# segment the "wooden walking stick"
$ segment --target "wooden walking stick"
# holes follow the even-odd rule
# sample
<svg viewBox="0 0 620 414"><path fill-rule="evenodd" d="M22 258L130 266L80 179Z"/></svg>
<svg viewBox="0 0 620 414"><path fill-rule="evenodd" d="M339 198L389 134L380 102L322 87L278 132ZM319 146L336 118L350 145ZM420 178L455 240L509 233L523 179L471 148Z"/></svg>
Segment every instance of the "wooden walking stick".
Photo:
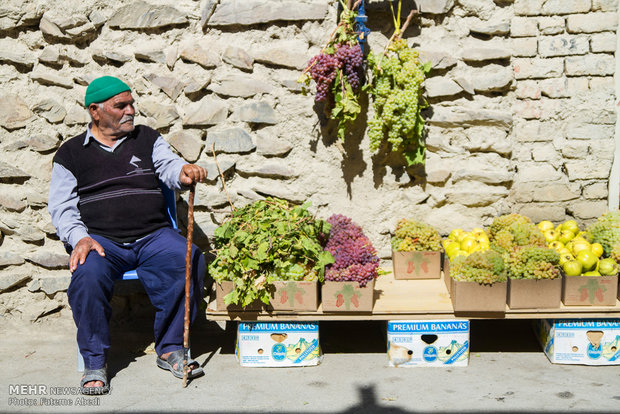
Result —
<svg viewBox="0 0 620 414"><path fill-rule="evenodd" d="M184 349L183 370L183 388L187 387L189 351L189 335L190 313L190 297L191 275L191 260L194 220L193 211L195 191L195 184L192 184L190 188L188 203L188 214L187 237L186 267L185 282L185 297L184 330L184 341L183 345Z"/></svg>

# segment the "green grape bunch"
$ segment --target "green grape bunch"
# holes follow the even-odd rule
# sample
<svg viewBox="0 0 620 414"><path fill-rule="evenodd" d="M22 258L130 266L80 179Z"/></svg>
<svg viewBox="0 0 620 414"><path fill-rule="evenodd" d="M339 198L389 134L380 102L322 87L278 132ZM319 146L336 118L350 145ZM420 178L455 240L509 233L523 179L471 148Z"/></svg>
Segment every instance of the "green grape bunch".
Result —
<svg viewBox="0 0 620 414"><path fill-rule="evenodd" d="M397 29L384 53L378 54L370 52L368 56L368 63L371 73L371 80L366 88L373 98L374 115L368 122L368 131L371 151L377 152L386 141L393 151L403 153L409 165L423 165L425 161L424 120L420 111L429 105L423 97L423 84L427 75L431 68L431 62L421 63L419 56L419 52L409 47L406 41L400 38L400 33L405 29L399 29L399 21L395 19Z"/></svg>
<svg viewBox="0 0 620 414"><path fill-rule="evenodd" d="M425 223L413 220L401 219L398 223L395 231L395 235L391 241L393 250L398 251L441 251L441 237L436 229Z"/></svg>

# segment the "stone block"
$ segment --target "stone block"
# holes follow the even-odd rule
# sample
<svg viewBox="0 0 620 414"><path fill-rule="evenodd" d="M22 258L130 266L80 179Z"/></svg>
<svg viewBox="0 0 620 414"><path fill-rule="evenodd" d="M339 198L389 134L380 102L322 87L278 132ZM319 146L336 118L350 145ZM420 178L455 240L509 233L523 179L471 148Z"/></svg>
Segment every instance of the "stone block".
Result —
<svg viewBox="0 0 620 414"><path fill-rule="evenodd" d="M48 121L53 124L62 122L66 116L67 112L63 106L51 98L47 98L34 105L32 109L34 113L36 113L44 118Z"/></svg>
<svg viewBox="0 0 620 414"><path fill-rule="evenodd" d="M602 162L599 160L595 161L589 160L574 160L566 161L564 165L570 181L579 180L606 179L609 178L611 167L611 162Z"/></svg>
<svg viewBox="0 0 620 414"><path fill-rule="evenodd" d="M511 153L512 149L512 144L510 139L508 138L507 133L504 129L493 127L476 126L465 129L465 135L468 139L461 143L463 148L471 152L494 152L503 155L507 155Z"/></svg>
<svg viewBox="0 0 620 414"><path fill-rule="evenodd" d="M0 100L0 125L8 130L12 130L21 128L27 125L32 118L33 114L21 97L15 94L9 94L7 93L2 96Z"/></svg>
<svg viewBox="0 0 620 414"><path fill-rule="evenodd" d="M497 154L492 153L486 154L475 154L461 161L454 162L451 166L453 171L452 178L453 182L462 181L478 181L489 184L499 184L513 181L514 175L514 168L508 159L504 158Z"/></svg>
<svg viewBox="0 0 620 414"><path fill-rule="evenodd" d="M538 81L532 80L523 80L518 82L516 88L515 93L518 99L531 99L533 100L540 99L542 94L542 90L540 85Z"/></svg>
<svg viewBox="0 0 620 414"><path fill-rule="evenodd" d="M589 52L589 39L585 36L580 36L560 35L558 36L549 36L541 37L538 42L538 52L541 57L568 56L569 55L582 55Z"/></svg>
<svg viewBox="0 0 620 414"><path fill-rule="evenodd" d="M572 123L567 125L566 132L566 138L571 139L581 139L590 140L594 139L597 140L613 138L615 133L615 125L591 124L586 124L578 122L579 123Z"/></svg>
<svg viewBox="0 0 620 414"><path fill-rule="evenodd" d="M215 149L216 153L245 153L253 151L256 147L252 140L251 136L247 132L240 128L230 128L225 130L215 131L207 131L206 146L211 152L212 145L215 144Z"/></svg>
<svg viewBox="0 0 620 414"><path fill-rule="evenodd" d="M0 267L13 266L17 266L25 263L25 259L22 256L10 251L4 251L0 253ZM8 283L0 278L0 291L6 289L11 286L5 286L2 282Z"/></svg>
<svg viewBox="0 0 620 414"><path fill-rule="evenodd" d="M458 187L447 189L445 196L449 203L460 204L469 207L483 207L494 203L499 200L504 198L508 195L509 191L505 186L488 185L475 181L470 181L468 182L460 182Z"/></svg>
<svg viewBox="0 0 620 414"><path fill-rule="evenodd" d="M557 77L563 76L564 68L564 58L540 58L517 58L513 59L513 67L516 79L537 79Z"/></svg>
<svg viewBox="0 0 620 414"><path fill-rule="evenodd" d="M207 86L211 83L211 74L206 74L201 77L197 79L193 78L189 79L187 85L184 90L185 96L191 96L197 94L201 92L206 91Z"/></svg>
<svg viewBox="0 0 620 414"><path fill-rule="evenodd" d="M47 86L58 86L64 88L71 89L73 86L73 81L71 77L60 76L55 72L50 72L39 69L35 69L34 71L29 74L30 78L35 81Z"/></svg>
<svg viewBox="0 0 620 414"><path fill-rule="evenodd" d="M595 54L597 55L577 56L566 57L566 74L570 76L602 76L613 75L615 71L616 59L611 55Z"/></svg>
<svg viewBox="0 0 620 414"><path fill-rule="evenodd" d="M178 55L183 60L191 63L195 63L207 69L212 69L219 65L221 61L219 55L211 50L206 51L197 44L190 44L182 47ZM176 53L171 53L170 60L168 63L168 55L166 60L169 67L174 65L173 61L176 61Z"/></svg>
<svg viewBox="0 0 620 414"><path fill-rule="evenodd" d="M426 79L424 84L426 91L426 95L430 98L443 97L447 97L456 95L462 92L463 88L457 83L453 80L442 76L443 77L434 77Z"/></svg>
<svg viewBox="0 0 620 414"><path fill-rule="evenodd" d="M430 61L433 69L439 70L448 69L456 65L458 61L454 56L448 53L434 50L420 50L420 61L425 62Z"/></svg>
<svg viewBox="0 0 620 414"><path fill-rule="evenodd" d="M428 14L444 14L448 12L452 8L454 4L454 0L417 0L416 3L421 13Z"/></svg>
<svg viewBox="0 0 620 414"><path fill-rule="evenodd" d="M285 185L281 181L273 181L270 183L256 184L251 187L251 190L262 196L268 196L280 198L295 203L301 203L306 201L307 196L302 190Z"/></svg>
<svg viewBox="0 0 620 414"><path fill-rule="evenodd" d="M582 93L588 91L589 87L589 82L585 82L589 79L585 78L578 77L576 78L568 78L568 85L567 89L571 91L573 96L576 94Z"/></svg>
<svg viewBox="0 0 620 414"><path fill-rule="evenodd" d="M583 159L587 158L589 146L588 142L582 141L566 141L561 147L560 151L565 158L570 159Z"/></svg>
<svg viewBox="0 0 620 414"><path fill-rule="evenodd" d="M529 121L520 121L515 127L515 137L518 142L531 142L552 141L563 136L562 127L552 122L542 122L538 120L533 120Z"/></svg>
<svg viewBox="0 0 620 414"><path fill-rule="evenodd" d="M168 135L167 140L181 155L186 160L191 163L195 162L199 158L205 143L202 140L202 133L191 131L181 130L173 132Z"/></svg>
<svg viewBox="0 0 620 414"><path fill-rule="evenodd" d="M5 179L25 179L30 178L30 175L18 168L12 166L1 161L0 162L0 180Z"/></svg>
<svg viewBox="0 0 620 414"><path fill-rule="evenodd" d="M44 250L39 249L34 253L27 256L27 260L35 264L43 267L47 269L52 269L67 268L68 270L69 256L65 253L56 253L52 251Z"/></svg>
<svg viewBox="0 0 620 414"><path fill-rule="evenodd" d="M189 21L185 14L170 6L162 5L153 5L140 0L121 7L114 12L107 22L111 28L120 29L129 29L136 30L155 29L170 26L186 25Z"/></svg>
<svg viewBox="0 0 620 414"><path fill-rule="evenodd" d="M534 222L539 222L545 220L549 220L555 222L563 222L566 218L566 211L565 207L554 203L529 203L524 205L515 205L516 212L520 214L528 217Z"/></svg>
<svg viewBox="0 0 620 414"><path fill-rule="evenodd" d="M278 115L268 102L260 101L258 102L250 102L237 108L231 117L232 120L237 121L260 124L278 124Z"/></svg>
<svg viewBox="0 0 620 414"><path fill-rule="evenodd" d="M282 161L264 159L260 160L254 160L242 159L236 163L236 171L242 176L257 177L283 179L289 179L297 177L299 174L286 163Z"/></svg>
<svg viewBox="0 0 620 414"><path fill-rule="evenodd" d="M538 36L538 26L536 21L537 20L529 17L521 17L517 16L512 18L510 28L510 33L511 37L523 37Z"/></svg>
<svg viewBox="0 0 620 414"><path fill-rule="evenodd" d="M510 59L512 55L512 51L508 48L490 47L466 47L461 53L461 59L465 61L478 62L486 61L491 60L501 60Z"/></svg>
<svg viewBox="0 0 620 414"><path fill-rule="evenodd" d="M176 78L171 76L162 76L152 73L144 77L160 89L173 101L175 101L182 91L185 86L184 82L180 81Z"/></svg>
<svg viewBox="0 0 620 414"><path fill-rule="evenodd" d="M601 91L610 95L611 96L615 94L615 83L613 77L592 77L589 82L589 89L595 92Z"/></svg>
<svg viewBox="0 0 620 414"><path fill-rule="evenodd" d="M200 102L189 105L186 112L186 116L183 120L183 125L188 126L200 126L215 125L226 120L229 111L227 103L222 100L209 97L201 100Z"/></svg>
<svg viewBox="0 0 620 414"><path fill-rule="evenodd" d="M218 162L212 161L200 162L196 163L207 170L207 182L213 182L219 180L220 176L220 169L222 174L225 178L230 172L234 171L235 162L231 160L222 159L224 160L218 160ZM210 154L212 154L210 147L207 151ZM218 163L219 165L219 171L218 168Z"/></svg>
<svg viewBox="0 0 620 414"><path fill-rule="evenodd" d="M154 119L156 123L152 126L156 129L171 127L170 126L180 117L174 105L163 105L153 100L149 100L145 99L140 101L139 108L140 112L146 116Z"/></svg>
<svg viewBox="0 0 620 414"><path fill-rule="evenodd" d="M603 139L589 142L589 150L593 160L596 162L602 160L609 161L610 163L614 160L614 155L611 149L615 147L615 137L611 137L608 139Z"/></svg>
<svg viewBox="0 0 620 414"><path fill-rule="evenodd" d="M74 104L67 112L67 114L64 120L64 123L69 126L75 125L86 126L87 123L90 122L90 117L86 109L82 106Z"/></svg>
<svg viewBox="0 0 620 414"><path fill-rule="evenodd" d="M517 202L529 203L530 202L553 202L574 200L580 197L580 188L579 184L570 183L566 184L562 183L558 183L547 185L541 185L533 186L528 183L514 185L511 190L514 198Z"/></svg>
<svg viewBox="0 0 620 414"><path fill-rule="evenodd" d="M550 162L558 160L559 155L552 143L547 144L537 145L532 149L532 159L537 162Z"/></svg>
<svg viewBox="0 0 620 414"><path fill-rule="evenodd" d="M293 42L287 41L285 42L278 43L271 47L263 48L253 51L254 58L257 62L269 65L286 67L300 70L304 69L308 61L309 56L305 52L307 49L307 44L301 44L295 41Z"/></svg>
<svg viewBox="0 0 620 414"><path fill-rule="evenodd" d="M328 9L328 4L323 2L292 1L286 0L275 2L266 2L258 0L221 0L209 18L204 20L207 26L252 25L280 21L322 20L326 17Z"/></svg>
<svg viewBox="0 0 620 414"><path fill-rule="evenodd" d="M595 183L584 186L582 193L583 197L587 199L607 199L609 195L609 190L607 182L597 182Z"/></svg>
<svg viewBox="0 0 620 414"><path fill-rule="evenodd" d="M616 31L618 24L618 14L615 12L604 13L601 12L597 13L591 13L583 15L571 15L567 17L566 25L568 33L594 33L608 31Z"/></svg>
<svg viewBox="0 0 620 414"><path fill-rule="evenodd" d="M597 53L612 53L616 51L617 43L617 37L615 33L599 33L591 35L590 47L592 52Z"/></svg>
<svg viewBox="0 0 620 414"><path fill-rule="evenodd" d="M510 33L510 22L506 21L492 22L482 20L477 23L473 24L470 28L470 33L480 34L488 36L502 36Z"/></svg>
<svg viewBox="0 0 620 414"><path fill-rule="evenodd" d="M228 75L217 83L211 83L208 88L210 90L219 95L248 98L257 94L267 94L273 91L274 88L269 84L255 78L255 77L244 75Z"/></svg>
<svg viewBox="0 0 620 414"><path fill-rule="evenodd" d="M541 10L543 5L544 0L514 0L514 11L515 15L520 16L535 16L541 14Z"/></svg>
<svg viewBox="0 0 620 414"><path fill-rule="evenodd" d="M518 172L515 178L515 182L521 183L532 182L543 182L558 181L565 178L564 174L549 163L543 162L533 162L535 163L520 164L518 167Z"/></svg>
<svg viewBox="0 0 620 414"><path fill-rule="evenodd" d="M546 16L538 18L538 27L541 34L546 35L553 35L563 33L565 29L565 18L562 16Z"/></svg>
<svg viewBox="0 0 620 414"><path fill-rule="evenodd" d="M469 80L473 88L477 92L491 92L502 91L511 87L514 80L514 71L509 67L504 67L500 65L493 64L491 65L487 65L485 68L474 70Z"/></svg>
<svg viewBox="0 0 620 414"><path fill-rule="evenodd" d="M618 0L592 0L592 11L601 11L605 12L612 11L617 11L618 9Z"/></svg>
<svg viewBox="0 0 620 414"><path fill-rule="evenodd" d="M556 78L544 79L539 82L541 94L546 97L555 98L569 97L576 92L574 89L569 89L569 80L564 77L560 78Z"/></svg>
<svg viewBox="0 0 620 414"><path fill-rule="evenodd" d="M292 150L292 146L287 142L283 140L278 139L263 131L259 131L256 136L256 151L258 155L269 157L273 156L278 157L285 156Z"/></svg>
<svg viewBox="0 0 620 414"><path fill-rule="evenodd" d="M4 208L9 211L22 212L27 206L25 198L22 194L16 194L13 192L8 192L0 194L0 206Z"/></svg>
<svg viewBox="0 0 620 414"><path fill-rule="evenodd" d="M547 15L561 15L579 13L586 13L590 11L591 7L591 0L546 0L542 7L542 14Z"/></svg>
<svg viewBox="0 0 620 414"><path fill-rule="evenodd" d="M600 217L604 213L608 211L608 204L606 200L598 201L588 201L585 200L573 202L567 205L567 211L576 218L581 219L594 219Z"/></svg>
<svg viewBox="0 0 620 414"><path fill-rule="evenodd" d="M511 48L513 57L533 57L537 56L538 42L536 37L524 37L522 38L516 38L510 39Z"/></svg>
<svg viewBox="0 0 620 414"><path fill-rule="evenodd" d="M36 60L35 54L22 43L11 39L6 38L4 39L0 39L0 63L7 63L28 68L32 68Z"/></svg>
<svg viewBox="0 0 620 414"><path fill-rule="evenodd" d="M14 271L3 271L0 275L0 292L3 292L19 285L31 279L31 276L23 271L16 270Z"/></svg>
<svg viewBox="0 0 620 414"><path fill-rule="evenodd" d="M247 51L241 48L229 45L224 51L221 59L225 62L243 70L253 70L254 59L247 53Z"/></svg>
<svg viewBox="0 0 620 414"><path fill-rule="evenodd" d="M493 125L506 128L509 128L512 123L512 114L504 111L490 110L474 108L458 107L445 107L435 106L432 117L427 121L432 125L444 127L460 127L480 125Z"/></svg>

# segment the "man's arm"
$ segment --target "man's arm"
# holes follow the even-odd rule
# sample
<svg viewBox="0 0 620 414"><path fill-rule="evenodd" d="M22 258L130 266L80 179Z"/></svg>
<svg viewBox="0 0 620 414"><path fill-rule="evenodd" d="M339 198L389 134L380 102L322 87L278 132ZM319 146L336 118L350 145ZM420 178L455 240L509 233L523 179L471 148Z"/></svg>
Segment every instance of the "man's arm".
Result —
<svg viewBox="0 0 620 414"><path fill-rule="evenodd" d="M187 163L175 154L174 154L169 145L160 135L154 143L152 158L155 169L160 179L165 185L174 190L184 190L183 186L188 186L194 183L201 182L206 180L206 171L201 167Z"/></svg>
<svg viewBox="0 0 620 414"><path fill-rule="evenodd" d="M49 196L48 207L52 220L52 224L56 227L58 235L63 242L70 244L73 249L70 259L69 267L72 273L77 268L77 264L83 264L88 254L91 250L95 250L102 256L106 255L102 246L89 236L87 228L82 221L78 208L79 197L77 194L77 181L71 172L61 165L57 163L53 163L52 173Z"/></svg>

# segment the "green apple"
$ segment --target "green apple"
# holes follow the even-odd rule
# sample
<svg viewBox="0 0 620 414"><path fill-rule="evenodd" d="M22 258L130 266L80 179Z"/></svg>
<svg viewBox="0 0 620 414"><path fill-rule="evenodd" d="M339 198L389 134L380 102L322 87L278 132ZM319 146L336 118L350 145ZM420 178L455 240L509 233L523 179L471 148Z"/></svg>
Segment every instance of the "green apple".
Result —
<svg viewBox="0 0 620 414"><path fill-rule="evenodd" d="M548 244L548 247L557 251L560 249L565 247L563 243L560 241L556 240Z"/></svg>
<svg viewBox="0 0 620 414"><path fill-rule="evenodd" d="M553 230L554 228L554 226L552 222L547 220L543 220L537 224L537 227L541 230L539 231L544 232L548 230Z"/></svg>
<svg viewBox="0 0 620 414"><path fill-rule="evenodd" d="M583 276L601 276L601 274L597 271L590 271L583 273Z"/></svg>
<svg viewBox="0 0 620 414"><path fill-rule="evenodd" d="M453 242L449 244L444 248L446 252L450 258L454 256L460 249L460 244L456 242Z"/></svg>
<svg viewBox="0 0 620 414"><path fill-rule="evenodd" d="M579 233L579 227L576 221L574 220L568 220L562 223L562 230L569 230L573 232L575 234Z"/></svg>
<svg viewBox="0 0 620 414"><path fill-rule="evenodd" d="M575 235L572 231L568 230L563 230L560 234L558 238L558 240L565 244L574 239Z"/></svg>
<svg viewBox="0 0 620 414"><path fill-rule="evenodd" d="M452 230L449 235L448 238L455 241L459 241L459 237L464 233L465 233L463 229L458 228Z"/></svg>
<svg viewBox="0 0 620 414"><path fill-rule="evenodd" d="M571 260L566 262L565 262L562 268L564 272L567 276L578 276L581 274L583 266L582 265L579 261L575 260Z"/></svg>
<svg viewBox="0 0 620 414"><path fill-rule="evenodd" d="M604 251L603 246L599 243L593 243L590 245L590 249L594 255L595 254L599 259L601 257Z"/></svg>
<svg viewBox="0 0 620 414"><path fill-rule="evenodd" d="M584 241L577 241L573 240L572 243L572 251L575 256L577 256L581 251L586 250L590 251L590 245L588 242Z"/></svg>
<svg viewBox="0 0 620 414"><path fill-rule="evenodd" d="M601 275L606 276L612 276L617 274L619 270L619 265L615 261L615 260L610 258L606 258L599 261L599 267L598 269Z"/></svg>
<svg viewBox="0 0 620 414"><path fill-rule="evenodd" d="M586 249L587 250L581 250L576 256L576 260L581 263L583 267L583 271L590 271L595 269L598 263L598 259L590 250Z"/></svg>
<svg viewBox="0 0 620 414"><path fill-rule="evenodd" d="M465 251L470 252L479 245L479 242L471 235L469 235L462 239L460 243L460 248Z"/></svg>
<svg viewBox="0 0 620 414"><path fill-rule="evenodd" d="M543 234L547 243L550 243L558 239L559 233L558 233L554 230L548 230L544 232L543 233Z"/></svg>
<svg viewBox="0 0 620 414"><path fill-rule="evenodd" d="M565 253L567 254L562 254L560 255L560 259L559 263L561 267L562 266L565 265L563 264L569 261L575 260L574 256L573 256L569 253Z"/></svg>

